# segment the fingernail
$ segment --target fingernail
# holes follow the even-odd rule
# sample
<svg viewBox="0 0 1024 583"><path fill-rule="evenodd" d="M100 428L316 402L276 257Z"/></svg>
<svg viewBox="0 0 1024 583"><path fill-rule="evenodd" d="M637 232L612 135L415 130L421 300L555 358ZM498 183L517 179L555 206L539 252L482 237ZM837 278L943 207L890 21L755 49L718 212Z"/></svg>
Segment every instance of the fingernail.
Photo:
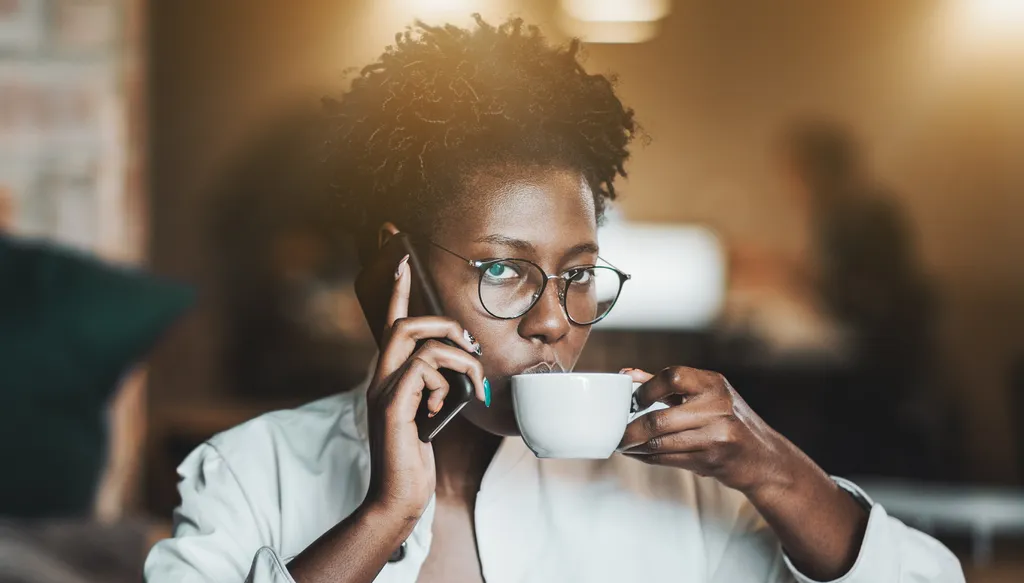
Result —
<svg viewBox="0 0 1024 583"><path fill-rule="evenodd" d="M397 267L395 273L395 279L397 280L401 277L405 270L406 264L409 259L409 255L405 255Z"/></svg>
<svg viewBox="0 0 1024 583"><path fill-rule="evenodd" d="M627 367L629 368L622 368L619 372L619 374L627 374L635 369L631 367Z"/></svg>
<svg viewBox="0 0 1024 583"><path fill-rule="evenodd" d="M485 394L485 406L490 408L492 397L491 387L488 379L484 378L483 383Z"/></svg>
<svg viewBox="0 0 1024 583"><path fill-rule="evenodd" d="M472 347L474 353L479 356L482 356L482 349L480 345L469 331L464 329L464 338Z"/></svg>

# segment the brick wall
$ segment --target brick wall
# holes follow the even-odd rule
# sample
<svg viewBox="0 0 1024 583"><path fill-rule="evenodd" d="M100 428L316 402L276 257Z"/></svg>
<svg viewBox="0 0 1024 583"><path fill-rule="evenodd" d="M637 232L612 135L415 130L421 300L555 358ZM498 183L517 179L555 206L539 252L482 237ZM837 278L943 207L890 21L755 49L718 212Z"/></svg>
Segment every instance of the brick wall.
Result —
<svg viewBox="0 0 1024 583"><path fill-rule="evenodd" d="M117 259L139 260L143 247L142 170L143 166L141 92L142 64L140 15L142 0L0 0L0 202L10 229L19 234L50 239Z"/></svg>

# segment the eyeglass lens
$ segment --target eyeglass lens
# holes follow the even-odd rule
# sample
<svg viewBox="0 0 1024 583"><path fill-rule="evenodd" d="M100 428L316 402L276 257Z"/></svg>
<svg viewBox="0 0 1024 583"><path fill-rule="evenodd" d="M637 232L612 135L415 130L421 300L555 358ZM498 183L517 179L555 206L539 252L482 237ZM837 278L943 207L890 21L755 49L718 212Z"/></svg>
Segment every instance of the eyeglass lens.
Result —
<svg viewBox="0 0 1024 583"><path fill-rule="evenodd" d="M514 318L525 314L536 302L544 288L546 278L544 272L537 266L527 261L515 260L504 260L488 264L482 268L480 278L480 299L485 309L494 316L502 318ZM620 293L622 282L618 271L602 265L571 270L564 278L551 282L559 287L559 292L569 319L575 323L583 325L593 323L607 315Z"/></svg>

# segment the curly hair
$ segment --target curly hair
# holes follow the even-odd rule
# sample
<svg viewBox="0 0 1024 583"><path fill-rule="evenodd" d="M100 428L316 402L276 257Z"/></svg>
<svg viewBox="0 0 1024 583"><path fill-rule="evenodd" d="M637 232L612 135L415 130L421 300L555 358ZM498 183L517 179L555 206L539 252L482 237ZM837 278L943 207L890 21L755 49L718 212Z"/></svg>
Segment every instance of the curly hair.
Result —
<svg viewBox="0 0 1024 583"><path fill-rule="evenodd" d="M387 219L410 231L434 223L441 209L466 203L459 197L467 174L487 163L560 166L580 171L592 190L599 219L607 200L616 198L614 179L626 175L624 164L629 156L628 146L639 130L632 109L624 107L613 90L614 78L586 73L580 61L578 39L565 46L551 46L535 26L525 26L521 19L510 19L496 28L475 14L476 27L468 30L452 25L436 27L419 22L399 33L376 62L363 68L340 99L324 98L328 117L328 163L333 191L339 196L344 222L363 258L376 247L376 229Z"/></svg>

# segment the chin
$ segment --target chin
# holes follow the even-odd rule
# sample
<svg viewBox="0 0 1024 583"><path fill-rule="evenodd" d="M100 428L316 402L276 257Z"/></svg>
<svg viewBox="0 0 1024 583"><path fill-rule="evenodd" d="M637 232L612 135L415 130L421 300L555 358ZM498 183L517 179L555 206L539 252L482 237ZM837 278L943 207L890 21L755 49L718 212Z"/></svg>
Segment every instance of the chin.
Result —
<svg viewBox="0 0 1024 583"><path fill-rule="evenodd" d="M488 408L478 402L471 403L463 410L462 415L475 426L491 434L501 436L520 436L520 432L516 422L511 402L504 402L492 403L492 407Z"/></svg>

